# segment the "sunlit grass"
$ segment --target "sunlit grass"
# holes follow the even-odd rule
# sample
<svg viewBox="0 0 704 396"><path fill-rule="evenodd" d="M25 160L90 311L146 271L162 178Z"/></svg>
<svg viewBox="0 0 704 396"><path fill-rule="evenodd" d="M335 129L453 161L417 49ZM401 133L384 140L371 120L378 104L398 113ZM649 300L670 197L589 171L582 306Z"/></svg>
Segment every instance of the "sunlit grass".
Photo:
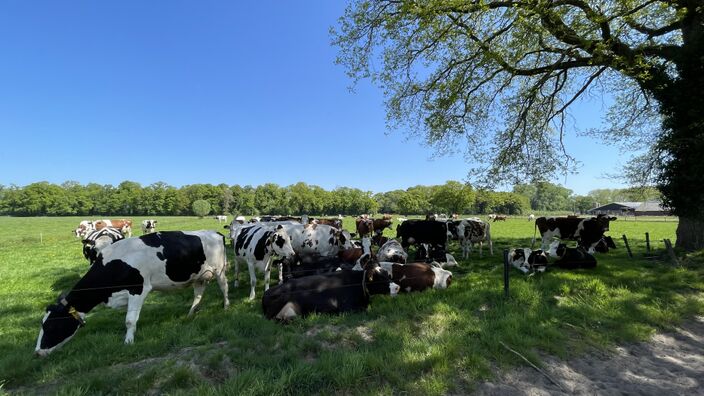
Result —
<svg viewBox="0 0 704 396"><path fill-rule="evenodd" d="M284 326L264 319L259 301L247 302L248 282L241 276L242 288L230 290L232 306L225 312L217 285L208 286L200 312L192 319L185 318L193 295L190 290L151 294L142 310L134 345L124 345L124 312L100 307L90 313L87 325L66 345L45 360L32 356L44 307L75 282L89 267L72 232L80 218L0 218L0 304L1 322L0 392L88 394L103 393L141 393L300 394L323 393L388 394L399 393L424 394L469 393L477 380L494 375L496 370L523 363L499 344L500 340L536 362L540 351L565 356L627 340L642 340L658 329L667 329L687 318L704 312L702 258L680 268L672 268L668 263L644 259L644 232L650 232L653 248L662 249L662 238L674 239L676 222L615 221L610 229L620 248L606 255L599 255L596 270L571 272L555 270L529 278L511 271L510 298L503 298L501 253L504 248L530 245L534 224L521 217L491 224L496 254L479 259L476 251L454 271L454 282L448 290L402 295L395 298L375 295L369 311L338 316L313 315ZM214 218L158 217L160 229L215 229L226 233ZM619 236L626 234L637 257L629 260ZM345 218L345 228L354 230L353 218ZM387 236L395 236L395 230L386 230Z"/></svg>

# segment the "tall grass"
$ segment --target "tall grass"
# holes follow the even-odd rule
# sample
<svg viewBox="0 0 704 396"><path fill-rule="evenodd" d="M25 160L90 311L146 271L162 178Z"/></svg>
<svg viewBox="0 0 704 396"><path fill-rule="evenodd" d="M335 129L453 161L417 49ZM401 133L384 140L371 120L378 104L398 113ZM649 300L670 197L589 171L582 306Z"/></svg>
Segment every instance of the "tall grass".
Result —
<svg viewBox="0 0 704 396"><path fill-rule="evenodd" d="M232 307L225 312L217 285L208 286L201 309L193 319L185 318L192 298L191 290L151 294L143 308L134 345L124 345L124 312L100 307L89 314L87 324L71 341L44 360L32 355L44 309L63 290L68 290L89 267L72 232L79 218L0 218L0 351L0 385L9 393L56 393L77 394L118 393L287 394L336 393L377 394L402 393L423 394L467 393L479 379L491 377L499 370L523 363L499 344L500 340L535 361L539 361L539 351L564 357L619 342L644 339L659 329L669 329L692 315L704 313L704 272L701 265L678 267L644 258L644 233L649 231L654 248L662 248L662 238L674 238L675 222L613 221L610 234L616 237L626 233L637 257L629 260L618 238L619 249L598 257L598 267L590 271L554 270L527 278L517 271L511 273L510 298L503 298L501 249L530 245L534 224L521 217L491 224L496 254L479 259L476 251L454 271L454 282L448 290L402 295L395 298L375 295L369 311L338 316L314 315L283 325L263 319L259 300L247 302L248 286L244 276L241 288L231 290ZM214 219L158 217L160 229L218 229L225 232ZM345 228L354 230L353 219L345 218Z"/></svg>

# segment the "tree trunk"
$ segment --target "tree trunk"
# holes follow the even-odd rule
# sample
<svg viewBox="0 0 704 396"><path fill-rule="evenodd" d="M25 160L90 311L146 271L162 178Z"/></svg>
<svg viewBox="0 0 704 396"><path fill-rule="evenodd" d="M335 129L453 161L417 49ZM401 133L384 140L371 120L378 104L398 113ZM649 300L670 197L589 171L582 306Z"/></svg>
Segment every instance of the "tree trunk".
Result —
<svg viewBox="0 0 704 396"><path fill-rule="evenodd" d="M676 243L676 247L691 251L694 250L704 249L704 221L698 220L694 218L680 217L679 220L679 224L676 232L677 238Z"/></svg>

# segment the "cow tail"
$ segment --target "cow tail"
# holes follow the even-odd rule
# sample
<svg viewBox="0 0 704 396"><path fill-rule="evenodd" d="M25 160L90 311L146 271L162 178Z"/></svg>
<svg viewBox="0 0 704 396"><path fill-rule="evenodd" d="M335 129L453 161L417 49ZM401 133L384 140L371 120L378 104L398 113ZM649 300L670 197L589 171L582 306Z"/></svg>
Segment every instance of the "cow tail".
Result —
<svg viewBox="0 0 704 396"><path fill-rule="evenodd" d="M531 249L533 249L536 240L537 226L537 218L534 224L534 234L531 245Z"/></svg>

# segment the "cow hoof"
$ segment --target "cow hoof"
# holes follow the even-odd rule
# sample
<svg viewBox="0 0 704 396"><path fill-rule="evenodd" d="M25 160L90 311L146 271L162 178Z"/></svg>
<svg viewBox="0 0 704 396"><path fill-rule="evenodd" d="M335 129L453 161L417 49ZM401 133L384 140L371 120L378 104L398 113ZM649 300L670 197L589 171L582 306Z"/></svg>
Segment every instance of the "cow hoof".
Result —
<svg viewBox="0 0 704 396"><path fill-rule="evenodd" d="M130 336L126 337L124 341L125 345L129 345L134 343L134 338L133 336L129 337Z"/></svg>

